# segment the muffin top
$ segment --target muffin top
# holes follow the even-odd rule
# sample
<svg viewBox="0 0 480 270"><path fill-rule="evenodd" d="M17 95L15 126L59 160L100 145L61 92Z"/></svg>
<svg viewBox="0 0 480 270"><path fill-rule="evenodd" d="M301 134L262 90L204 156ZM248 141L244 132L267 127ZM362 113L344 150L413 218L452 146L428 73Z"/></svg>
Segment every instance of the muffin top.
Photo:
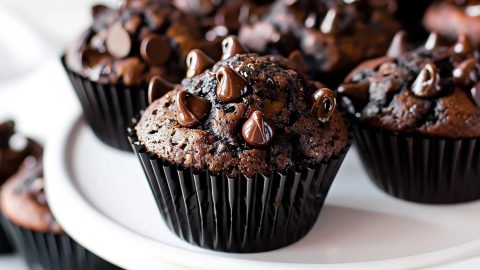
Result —
<svg viewBox="0 0 480 270"><path fill-rule="evenodd" d="M172 82L179 82L185 70L184 64L186 55L192 48L201 48L212 57L219 57L221 53L217 44L205 40L199 23L195 16L186 14L179 10L167 0L126 0L119 9L112 9L102 5L97 5L92 8L93 23L70 49L66 51L65 60L66 64L73 71L98 83L122 83L128 86L147 84L152 76L159 75Z"/></svg>
<svg viewBox="0 0 480 270"><path fill-rule="evenodd" d="M0 194L0 209L5 218L18 226L38 232L45 233L61 233L62 231L48 207L44 190L43 168L41 161L41 151L26 158L16 173L8 179L6 183L2 186Z"/></svg>
<svg viewBox="0 0 480 270"><path fill-rule="evenodd" d="M424 17L423 22L426 29L454 40L461 34L467 34L475 46L480 48L480 0L443 0L434 2L427 10Z"/></svg>
<svg viewBox="0 0 480 270"><path fill-rule="evenodd" d="M40 146L32 140L27 138L22 135L15 132L15 125L13 121L10 120L0 123L0 184L4 183L5 181L17 171L24 160L28 156L38 154L42 151Z"/></svg>
<svg viewBox="0 0 480 270"><path fill-rule="evenodd" d="M207 65L196 65L196 76L185 79L171 91L156 100L147 108L136 127L136 133L139 141L149 151L171 163L187 167L192 167L198 171L207 170L215 174L225 172L231 176L243 174L249 177L259 173L267 175L274 171L281 171L298 166L306 166L318 164L341 152L348 144L348 130L340 112L336 107L335 94L320 83L308 80L295 70L296 64L280 56L259 56L255 54L236 54L214 64L211 62ZM152 82L151 89L163 89Z"/></svg>
<svg viewBox="0 0 480 270"><path fill-rule="evenodd" d="M406 52L396 57L383 57L365 62L352 71L338 90L344 97L344 102L351 113L356 115L362 123L396 132L414 132L434 136L456 138L480 137L480 72L479 51L475 50L468 37L463 34L456 43L451 46L441 46L431 37L425 45L413 51Z"/></svg>
<svg viewBox="0 0 480 270"><path fill-rule="evenodd" d="M298 56L299 51L308 65L312 76L316 78L321 78L327 81L343 79L347 72L362 61L385 53L392 37L399 28L399 25L390 11L387 2L374 0L368 1L355 1L333 0L324 1L304 0L280 0L275 2L261 20L249 25L245 25L240 29L239 38L250 50L260 53L270 53L288 56L293 52Z"/></svg>

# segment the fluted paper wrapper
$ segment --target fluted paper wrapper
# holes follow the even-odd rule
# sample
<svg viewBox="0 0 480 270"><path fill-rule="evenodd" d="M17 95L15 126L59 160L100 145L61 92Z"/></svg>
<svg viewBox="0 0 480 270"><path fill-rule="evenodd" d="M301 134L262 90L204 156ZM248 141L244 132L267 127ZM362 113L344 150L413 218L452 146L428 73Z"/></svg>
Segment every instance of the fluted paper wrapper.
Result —
<svg viewBox="0 0 480 270"><path fill-rule="evenodd" d="M2 223L11 241L26 261L30 269L35 270L120 270L122 269L107 262L85 249L64 233L59 234L49 233L42 233L22 228L3 217L0 217Z"/></svg>
<svg viewBox="0 0 480 270"><path fill-rule="evenodd" d="M8 238L7 237L5 230L4 230L2 225L0 223L0 254L9 253L13 252L13 249Z"/></svg>
<svg viewBox="0 0 480 270"><path fill-rule="evenodd" d="M147 107L148 96L146 87L128 87L122 84L101 84L84 77L70 70L66 64L63 56L62 63L66 72L79 99L86 119L96 136L103 142L108 145L121 150L131 151L131 147L128 140L126 131L130 124L134 116Z"/></svg>
<svg viewBox="0 0 480 270"><path fill-rule="evenodd" d="M417 134L407 134L395 133L367 127L357 123L353 125L355 141L363 164L374 183L382 190L396 197L410 201L435 204L460 203L480 199L480 138L466 139L441 138Z"/></svg>
<svg viewBox="0 0 480 270"><path fill-rule="evenodd" d="M252 177L241 175L232 178L223 173L212 175L208 171L196 172L191 168L183 168L170 164L146 151L144 146L137 141L136 135L132 131L130 139L134 150L141 162L161 214L170 230L189 243L202 247L219 251L245 253L266 251L280 248L297 241L307 234L316 221L331 185L348 150L348 146L337 156L330 159L315 167L288 171L284 173L275 172L268 176L258 174Z"/></svg>

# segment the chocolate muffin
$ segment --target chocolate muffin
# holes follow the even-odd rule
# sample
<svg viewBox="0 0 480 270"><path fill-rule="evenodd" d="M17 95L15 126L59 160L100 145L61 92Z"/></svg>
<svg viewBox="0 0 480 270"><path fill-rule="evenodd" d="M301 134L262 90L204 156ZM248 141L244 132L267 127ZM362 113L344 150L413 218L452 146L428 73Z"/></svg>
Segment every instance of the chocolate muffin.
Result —
<svg viewBox="0 0 480 270"><path fill-rule="evenodd" d="M10 177L17 172L23 161L29 156L41 152L41 147L35 142L15 132L15 126L13 121L10 120L0 123L0 186ZM8 252L12 251L12 248L3 229L0 227L0 253Z"/></svg>
<svg viewBox="0 0 480 270"><path fill-rule="evenodd" d="M212 57L220 57L219 42L210 42L204 39L204 33L196 17L180 11L169 1L156 0L132 0L124 2L119 9L112 9L102 5L92 7L93 23L72 47L67 50L63 59L63 63L81 102L86 117L96 135L104 142L116 148L126 150L130 149L125 131L132 118L148 104L146 90L148 82L153 76L160 76L169 82L176 83L181 80L186 69L185 62L186 55L192 48L200 48Z"/></svg>
<svg viewBox="0 0 480 270"><path fill-rule="evenodd" d="M184 239L201 247L232 252L256 252L274 249L293 243L305 235L316 221L328 190L349 147L349 138L347 126L336 106L335 93L317 82L311 81L295 70L296 64L280 56L260 56L256 54L245 54L237 47L234 53L226 51L222 61L205 65L196 65L195 76L186 79L172 89L163 89L164 95L153 101L143 114L131 135L132 144L142 163L162 214L171 230Z"/></svg>
<svg viewBox="0 0 480 270"><path fill-rule="evenodd" d="M423 22L424 25L427 30L435 32L451 40L455 40L462 34L467 35L471 40L475 47L480 48L480 1L476 0L443 0L434 2L427 10L424 17Z"/></svg>
<svg viewBox="0 0 480 270"><path fill-rule="evenodd" d="M54 270L71 269L119 269L84 249L65 234L53 216L48 206L44 190L43 168L41 162L42 149L37 144L38 150L24 160L19 170L2 186L0 194L0 208L3 215L1 220L10 238L17 248L23 255L31 269L50 269Z"/></svg>
<svg viewBox="0 0 480 270"><path fill-rule="evenodd" d="M364 63L350 74L338 90L344 97L344 102L354 121L356 140L365 165L377 185L395 196L409 200L430 203L453 203L474 200L480 198L480 190L478 184L480 177L480 146L477 142L480 138L480 68L479 53L470 42L468 36L462 35L454 45L449 47L436 44L431 40L425 45L413 51L403 53L396 57L385 57Z"/></svg>
<svg viewBox="0 0 480 270"><path fill-rule="evenodd" d="M354 1L332 0L327 1L295 0L280 0L275 2L261 20L252 24L242 26L239 33L239 39L251 50L262 54L267 53L279 54L293 58L304 58L312 77L321 79L331 84L338 84L350 70L364 60L384 54L392 37L400 27L385 1Z"/></svg>

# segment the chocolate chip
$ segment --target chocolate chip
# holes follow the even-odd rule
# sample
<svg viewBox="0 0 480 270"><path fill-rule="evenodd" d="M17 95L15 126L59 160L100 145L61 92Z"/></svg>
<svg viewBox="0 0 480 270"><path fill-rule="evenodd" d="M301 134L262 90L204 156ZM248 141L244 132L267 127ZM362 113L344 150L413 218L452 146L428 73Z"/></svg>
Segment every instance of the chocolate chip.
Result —
<svg viewBox="0 0 480 270"><path fill-rule="evenodd" d="M202 122L209 114L211 105L209 101L203 98L199 97L187 92L182 90L178 92L176 97L177 115L177 120L179 124L183 127L193 128L201 124Z"/></svg>
<svg viewBox="0 0 480 270"><path fill-rule="evenodd" d="M317 90L313 95L313 102L311 110L312 114L321 122L324 123L328 122L336 107L336 97L335 92L327 88L323 88Z"/></svg>
<svg viewBox="0 0 480 270"><path fill-rule="evenodd" d="M340 29L338 19L339 21L338 15L338 11L334 8L330 8L332 9L329 9L322 22L320 26L320 29L322 33L327 34L333 34L337 33Z"/></svg>
<svg viewBox="0 0 480 270"><path fill-rule="evenodd" d="M130 53L132 46L132 42L130 34L124 29L120 23L116 23L109 28L107 37L106 42L107 49L110 54L114 57L119 59L127 57Z"/></svg>
<svg viewBox="0 0 480 270"><path fill-rule="evenodd" d="M216 76L218 83L216 93L218 98L223 102L227 103L234 102L241 98L241 96L245 94L248 90L248 84L246 80L239 74L233 69L229 67L222 67L217 71Z"/></svg>
<svg viewBox="0 0 480 270"><path fill-rule="evenodd" d="M471 90L471 94L474 101L478 108L480 108L480 83L479 81Z"/></svg>
<svg viewBox="0 0 480 270"><path fill-rule="evenodd" d="M454 53L461 55L466 55L470 54L475 50L472 44L470 39L467 35L463 34L461 34L458 38L455 44L453 45L452 49Z"/></svg>
<svg viewBox="0 0 480 270"><path fill-rule="evenodd" d="M91 13L92 17L94 20L101 14L107 10L111 9L110 8L104 5L100 4L96 4L91 7Z"/></svg>
<svg viewBox="0 0 480 270"><path fill-rule="evenodd" d="M292 51L288 56L288 59L294 63L298 68L298 71L305 73L308 71L308 67L303 56L299 50L294 50L296 51Z"/></svg>
<svg viewBox="0 0 480 270"><path fill-rule="evenodd" d="M212 59L202 51L198 49L194 49L188 53L186 60L187 68L187 72L186 74L187 78L190 78L200 74L204 71L212 66L216 62Z"/></svg>
<svg viewBox="0 0 480 270"><path fill-rule="evenodd" d="M406 32L402 30L402 31L397 32L394 37L387 52L387 56L392 57L398 57L408 50L408 45L407 36Z"/></svg>
<svg viewBox="0 0 480 270"><path fill-rule="evenodd" d="M145 67L140 58L134 57L130 57L114 63L114 69L119 76L123 79L124 84L129 86L131 85L135 85L139 84L142 80L143 71Z"/></svg>
<svg viewBox="0 0 480 270"><path fill-rule="evenodd" d="M480 77L480 67L475 58L470 58L465 60L455 67L453 71L452 78L453 76L453 82L457 85L463 87L468 87L473 85L474 83L479 81Z"/></svg>
<svg viewBox="0 0 480 270"><path fill-rule="evenodd" d="M431 32L426 41L424 47L428 50L432 50L436 48L441 45L441 39L437 33L435 32Z"/></svg>
<svg viewBox="0 0 480 270"><path fill-rule="evenodd" d="M156 66L160 66L166 62L169 58L171 54L171 49L170 45L166 39L162 36L152 33L147 35L142 39L140 47L140 51L142 58L152 65Z"/></svg>
<svg viewBox="0 0 480 270"><path fill-rule="evenodd" d="M163 78L159 76L156 76L152 77L149 83L148 92L148 100L149 104L153 103L156 100L160 98L168 92L174 89L175 86Z"/></svg>
<svg viewBox="0 0 480 270"><path fill-rule="evenodd" d="M239 41L236 36L227 36L222 42L222 49L223 53L222 58L223 60L231 57L232 56L239 54L243 54L248 53L248 51Z"/></svg>
<svg viewBox="0 0 480 270"><path fill-rule="evenodd" d="M213 11L215 7L214 2L216 2L217 1L209 0L174 0L175 5L180 9L188 13L190 13L201 16L205 15Z"/></svg>
<svg viewBox="0 0 480 270"><path fill-rule="evenodd" d="M427 63L420 72L412 85L412 91L416 96L421 97L432 97L436 95L440 92L441 88L439 84L440 77L437 71L437 67L432 63Z"/></svg>
<svg viewBox="0 0 480 270"><path fill-rule="evenodd" d="M139 28L142 23L142 20L140 16L138 15L137 15L130 17L124 24L124 28L131 34L135 34Z"/></svg>
<svg viewBox="0 0 480 270"><path fill-rule="evenodd" d="M354 103L358 103L363 104L367 103L369 99L369 85L370 85L368 81L364 81L366 82L358 83L348 83L340 85L337 90L338 93L351 99Z"/></svg>
<svg viewBox="0 0 480 270"><path fill-rule="evenodd" d="M275 127L273 121L265 117L262 112L258 111L254 111L251 115L245 122L242 127L242 132L241 134L244 140L250 145L257 147L262 147L268 145L271 141L275 135Z"/></svg>

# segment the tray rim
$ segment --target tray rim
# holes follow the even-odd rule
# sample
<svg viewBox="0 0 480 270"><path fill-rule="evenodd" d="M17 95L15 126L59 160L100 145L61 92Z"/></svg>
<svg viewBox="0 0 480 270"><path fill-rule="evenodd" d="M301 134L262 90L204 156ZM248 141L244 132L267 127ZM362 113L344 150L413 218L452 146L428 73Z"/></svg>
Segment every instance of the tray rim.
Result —
<svg viewBox="0 0 480 270"><path fill-rule="evenodd" d="M430 252L408 256L382 260L344 263L318 264L285 263L281 262L265 262L211 255L191 250L187 250L148 238L137 233L106 217L87 201L76 189L75 184L70 180L70 173L68 167L68 146L73 138L74 132L82 125L87 125L81 113L77 111L71 113L70 121L63 123L58 123L58 132L52 134L47 140L44 160L47 198L50 203L52 211L60 224L70 236L85 247L104 259L127 269L158 269L158 267L168 267L168 269L226 269L243 269L247 267L252 270L273 268L277 270L298 269L350 269L354 270L373 269L406 269L431 267L455 262L477 256L480 252L480 238L463 244ZM95 234L89 232L96 230L102 232ZM71 209L75 209L75 215L71 215ZM102 235L102 241L98 241L98 235ZM118 243L128 243L128 245L119 245ZM185 261L186 256L191 259Z"/></svg>

